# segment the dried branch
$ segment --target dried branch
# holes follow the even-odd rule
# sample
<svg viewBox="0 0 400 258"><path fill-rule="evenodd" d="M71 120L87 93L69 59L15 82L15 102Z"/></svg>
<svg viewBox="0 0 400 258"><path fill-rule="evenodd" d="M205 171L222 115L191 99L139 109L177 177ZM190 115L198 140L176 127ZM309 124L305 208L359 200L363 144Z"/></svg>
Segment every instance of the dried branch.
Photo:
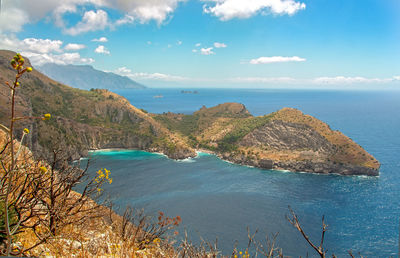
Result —
<svg viewBox="0 0 400 258"><path fill-rule="evenodd" d="M319 254L321 258L325 258L326 256L326 252L324 249L323 245L326 229L327 231L327 226L324 222L324 215L322 218L322 226L321 241L319 246L317 247L310 239L304 231L299 221L297 216L290 206L289 205L290 214L291 212L291 217L287 216L286 217L289 222L301 233L303 237L314 250Z"/></svg>

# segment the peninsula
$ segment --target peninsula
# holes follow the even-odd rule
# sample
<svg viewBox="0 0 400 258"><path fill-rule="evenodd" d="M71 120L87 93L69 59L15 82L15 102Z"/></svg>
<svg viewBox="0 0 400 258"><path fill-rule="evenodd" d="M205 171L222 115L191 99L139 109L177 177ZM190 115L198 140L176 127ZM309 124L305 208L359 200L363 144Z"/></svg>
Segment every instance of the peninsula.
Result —
<svg viewBox="0 0 400 258"><path fill-rule="evenodd" d="M277 169L328 174L333 173L345 175L368 175L375 176L379 174L380 163L360 146L339 131L334 131L325 123L296 109L286 108L264 116L255 117L250 114L243 104L235 103L227 103L209 108L204 107L191 115L169 113L159 114L151 114L132 105L123 97L104 89L94 89L89 91L72 88L53 80L35 70L22 80L17 102L19 103L17 112L18 116L35 116L50 112L54 118L44 124L42 121L21 122L17 127L21 129L27 127L32 132L27 139L28 147L38 156L47 157L53 148L63 148L72 159L87 155L87 151L91 149L116 148L131 148L163 153L173 159L182 159L196 156L196 150L201 149L211 151L223 159L239 164L249 165L267 169ZM9 51L0 51L0 81L6 81L13 76L13 70L9 68L9 61L16 53ZM0 123L5 123L10 115L4 104L0 109ZM2 87L0 91L0 99L3 103L7 101L8 88Z"/></svg>

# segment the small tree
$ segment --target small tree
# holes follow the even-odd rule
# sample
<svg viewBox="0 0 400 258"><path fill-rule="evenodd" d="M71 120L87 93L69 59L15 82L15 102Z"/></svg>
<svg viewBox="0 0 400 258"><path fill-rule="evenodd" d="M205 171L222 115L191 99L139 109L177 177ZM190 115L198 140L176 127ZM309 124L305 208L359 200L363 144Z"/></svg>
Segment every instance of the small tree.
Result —
<svg viewBox="0 0 400 258"><path fill-rule="evenodd" d="M31 120L35 119L48 120L52 117L49 113L39 117L16 117L16 96L17 90L21 85L19 81L23 73L32 71L31 67L24 67L24 58L19 53L9 62L16 71L15 80L11 83L7 82L3 83L10 89L10 123L8 128L0 124L1 129L5 132L4 137L0 137L0 251L0 255L16 255L25 253L57 235L60 229L72 224L81 223L87 219L96 216L96 210L100 205L91 200L101 197L101 185L106 182L111 183L110 171L103 169L97 172L98 176L90 180L86 178L87 166L82 170L79 165L75 166L70 165L62 149L53 152L53 159L50 165L45 160L35 161L31 152L26 148L22 144L26 135L30 133L27 128L23 129L22 137L19 143L15 138L15 123L20 120ZM16 246L13 242L18 234L31 229L38 240L31 246ZM86 182L82 194L74 193L72 189L86 179ZM5 139L2 143L1 138Z"/></svg>

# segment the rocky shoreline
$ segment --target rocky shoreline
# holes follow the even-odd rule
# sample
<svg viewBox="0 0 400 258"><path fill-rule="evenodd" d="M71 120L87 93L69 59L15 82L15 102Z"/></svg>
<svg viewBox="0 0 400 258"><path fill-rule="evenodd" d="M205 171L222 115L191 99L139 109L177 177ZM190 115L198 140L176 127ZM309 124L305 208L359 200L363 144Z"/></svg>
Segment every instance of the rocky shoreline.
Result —
<svg viewBox="0 0 400 258"><path fill-rule="evenodd" d="M303 172L321 174L335 174L347 176L356 175L375 176L379 176L379 170L374 169L365 167L348 164L340 164L332 162L314 162L309 160L305 161L276 161L264 159L258 160L246 159L242 159L238 157L232 156L225 154L215 154L220 158L227 161L231 162L235 164L242 165L252 166L263 169L272 170L286 170L292 172Z"/></svg>
<svg viewBox="0 0 400 258"><path fill-rule="evenodd" d="M301 161L290 161L286 162L263 159L257 160L249 159L245 159L230 155L227 153L222 154L204 149L196 149L196 155L185 155L183 152L178 155L170 156L162 152L152 149L139 149L131 148L130 150L137 150L146 151L163 155L170 159L177 160L181 160L189 158L193 158L197 156L199 152L205 153L216 156L224 161L230 162L234 164L254 167L267 170L283 170L295 173L299 172L321 174L334 174L346 176L360 175L369 176L379 176L379 170L365 167L348 164L339 164L332 162L323 163L325 162ZM94 149L88 151L122 150L127 150L129 149L124 148L108 148L104 149Z"/></svg>

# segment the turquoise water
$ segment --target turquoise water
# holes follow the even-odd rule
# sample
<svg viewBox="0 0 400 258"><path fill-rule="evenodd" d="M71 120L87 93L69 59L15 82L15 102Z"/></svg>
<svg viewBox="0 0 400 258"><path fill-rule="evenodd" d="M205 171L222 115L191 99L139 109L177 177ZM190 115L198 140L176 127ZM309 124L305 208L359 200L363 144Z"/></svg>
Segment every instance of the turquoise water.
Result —
<svg viewBox="0 0 400 258"><path fill-rule="evenodd" d="M348 177L333 175L320 175L263 170L227 163L212 155L202 154L195 158L183 161L174 161L158 154L132 150L97 152L91 154L93 159L91 173L104 166L112 171L113 183L105 188L115 199L116 204L123 207L129 204L152 213L163 211L170 216L180 215L191 238L196 241L201 237L212 240L218 237L218 243L223 252L228 253L232 250L235 240L239 240L239 248L247 244L247 228L260 230L260 240L267 233L279 232L278 242L286 255L306 255L310 251L305 242L286 220L289 205L294 209L312 239L319 242L321 218L324 214L329 227L326 237L327 248L342 257L349 249L370 257L386 257L397 254L400 207L400 130L400 92L302 91L267 90L242 90L198 89L199 94L181 94L179 89L117 90L135 106L157 113L168 111L190 113L204 105L209 106L225 102L239 102L245 104L252 114L259 115L275 111L285 106L298 108L328 123L334 129L339 129L362 146L382 163L380 177ZM165 97L155 99L155 94Z"/></svg>

